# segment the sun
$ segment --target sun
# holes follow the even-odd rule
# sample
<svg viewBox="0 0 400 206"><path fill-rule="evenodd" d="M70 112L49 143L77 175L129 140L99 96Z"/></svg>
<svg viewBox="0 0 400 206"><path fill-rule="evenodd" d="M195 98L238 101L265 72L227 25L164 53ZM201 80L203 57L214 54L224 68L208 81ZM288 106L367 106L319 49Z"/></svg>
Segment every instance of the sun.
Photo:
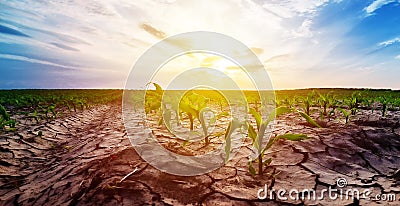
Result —
<svg viewBox="0 0 400 206"><path fill-rule="evenodd" d="M209 81L217 81L222 82L232 80L236 83L239 88L248 89L252 90L255 89L254 85L247 74L241 67L241 65L238 65L234 62L229 59L219 55L201 52L192 52L181 55L170 60L158 69L157 73L152 77L152 82L158 82L167 89L169 84L183 72L193 69L198 68L208 68L216 71L214 72L208 70L207 74L198 74L196 78L206 78L211 80ZM187 84L189 85L191 80L189 78ZM175 89L180 89L178 88L172 88Z"/></svg>
<svg viewBox="0 0 400 206"><path fill-rule="evenodd" d="M230 60L221 56L216 55L212 54L204 54L205 57L202 58L201 65L199 66L204 67L206 67L215 69L220 71L228 75L231 74L237 73L240 69L240 67L236 64Z"/></svg>

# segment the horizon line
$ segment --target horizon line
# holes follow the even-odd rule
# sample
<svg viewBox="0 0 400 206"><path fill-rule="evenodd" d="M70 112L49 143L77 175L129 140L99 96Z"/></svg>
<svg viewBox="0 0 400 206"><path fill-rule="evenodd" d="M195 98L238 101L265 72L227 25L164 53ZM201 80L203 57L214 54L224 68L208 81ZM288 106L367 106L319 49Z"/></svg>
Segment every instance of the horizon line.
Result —
<svg viewBox="0 0 400 206"><path fill-rule="evenodd" d="M280 91L297 90L301 90L320 89L336 89L357 90L383 90L400 91L400 88L387 88L369 87L371 88L365 87L305 87L303 88L281 88L266 90L244 89L241 90L244 91ZM133 90L140 91L145 90L147 89L139 88L128 88L130 89L122 88L0 88L0 91L11 90ZM166 90L172 91L176 91L187 90L185 89L167 89ZM222 89L220 90L227 91L236 91L238 90L230 89ZM199 90L208 90L206 89L196 89ZM151 90L153 89L149 89L147 90Z"/></svg>

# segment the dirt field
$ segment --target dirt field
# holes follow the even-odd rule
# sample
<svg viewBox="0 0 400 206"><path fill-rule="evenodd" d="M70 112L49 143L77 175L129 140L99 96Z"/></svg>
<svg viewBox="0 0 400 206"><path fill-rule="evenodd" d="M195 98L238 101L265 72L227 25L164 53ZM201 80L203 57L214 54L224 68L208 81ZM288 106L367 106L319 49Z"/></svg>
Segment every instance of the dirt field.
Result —
<svg viewBox="0 0 400 206"><path fill-rule="evenodd" d="M279 119L273 133L281 134L288 131L307 134L311 138L300 142L279 141L266 155L273 158L272 166L267 169L263 177L252 177L248 171L248 157L251 144L244 145L229 164L208 174L191 177L180 177L161 172L142 160L131 145L124 128L121 105L108 104L87 110L37 126L31 126L29 121L20 121L18 132L0 134L0 205L180 205L342 205L400 205L400 130L398 124L399 112L389 112L386 118L382 118L377 114L367 114L371 111L362 111L350 124L344 125L335 121L329 122L327 128L313 128L303 124L303 120L293 115L287 115ZM257 196L258 191L266 187L271 191L296 189L300 191L304 189L314 189L318 195L325 189L330 187L340 189L337 184L338 178L344 178L348 181L344 189L357 189L361 192L371 191L370 198L378 194L396 194L396 200L392 201L345 198L337 191L338 197L335 201L327 197L320 200L298 200L277 198L277 193L261 201ZM122 177L138 169L122 181ZM42 136L37 135L39 130L43 132Z"/></svg>

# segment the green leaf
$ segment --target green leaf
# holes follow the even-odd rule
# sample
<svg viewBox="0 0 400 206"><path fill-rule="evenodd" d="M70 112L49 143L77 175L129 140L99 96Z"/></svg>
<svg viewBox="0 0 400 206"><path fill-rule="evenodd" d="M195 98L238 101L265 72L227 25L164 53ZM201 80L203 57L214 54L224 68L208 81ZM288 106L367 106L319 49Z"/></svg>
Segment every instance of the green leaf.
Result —
<svg viewBox="0 0 400 206"><path fill-rule="evenodd" d="M292 112L294 110L285 106L281 106L279 107L274 109L272 113L271 112L267 121L268 123L275 119L277 117L286 113Z"/></svg>
<svg viewBox="0 0 400 206"><path fill-rule="evenodd" d="M252 125L248 122L247 124L248 130L248 136L252 139L253 145L257 150L258 152L260 149L260 144L257 132L256 131Z"/></svg>
<svg viewBox="0 0 400 206"><path fill-rule="evenodd" d="M170 110L165 110L162 118L168 129L172 128L171 127L170 123L172 116L172 111Z"/></svg>
<svg viewBox="0 0 400 206"><path fill-rule="evenodd" d="M350 112L348 112L344 109L342 108L338 108L340 112L341 110L342 113L345 117L346 119L350 114Z"/></svg>
<svg viewBox="0 0 400 206"><path fill-rule="evenodd" d="M261 125L256 138L253 143L256 149L259 151L261 150L261 146L262 140L264 137L265 131L268 125L268 122L263 122Z"/></svg>
<svg viewBox="0 0 400 206"><path fill-rule="evenodd" d="M226 141L225 150L226 157L225 161L225 165L227 163L230 157L231 149L231 136L232 132L231 131L232 123L231 121L228 125L225 135L225 143Z"/></svg>
<svg viewBox="0 0 400 206"><path fill-rule="evenodd" d="M264 155L265 151L266 151L272 147L272 145L280 138L275 137L271 137L268 142L266 146L261 153L261 155Z"/></svg>
<svg viewBox="0 0 400 206"><path fill-rule="evenodd" d="M7 121L10 120L10 117L5 108L1 105L0 106L0 114L3 118L3 119Z"/></svg>
<svg viewBox="0 0 400 206"><path fill-rule="evenodd" d="M224 111L220 113L219 113L216 118L218 119L222 117L226 117L229 116L229 112L225 111Z"/></svg>
<svg viewBox="0 0 400 206"><path fill-rule="evenodd" d="M321 126L314 120L308 115L305 113L301 111L298 111L298 112L302 117L306 119L307 122L316 127L321 128L323 127Z"/></svg>
<svg viewBox="0 0 400 206"><path fill-rule="evenodd" d="M200 113L199 118L202 128L205 138L206 137L208 136L208 128L205 121L204 117L204 113L206 112L210 112L212 111L211 109L206 107L206 108L201 109Z"/></svg>
<svg viewBox="0 0 400 206"><path fill-rule="evenodd" d="M252 139L253 143L256 139L257 135L257 133L254 128L250 123L251 122L246 123L248 124L248 136Z"/></svg>
<svg viewBox="0 0 400 206"><path fill-rule="evenodd" d="M348 123L351 112L352 111L346 111L346 110L342 108L338 108L339 110L340 111L341 111L345 118L346 124Z"/></svg>
<svg viewBox="0 0 400 206"><path fill-rule="evenodd" d="M210 121L210 125L214 125L216 123L217 119L215 116L211 118Z"/></svg>
<svg viewBox="0 0 400 206"><path fill-rule="evenodd" d="M180 109L184 112L190 114L195 117L197 118L199 117L198 115L198 111L195 109L189 104L183 101L181 101L179 107L180 105Z"/></svg>
<svg viewBox="0 0 400 206"><path fill-rule="evenodd" d="M236 119L233 119L229 124L225 134L225 139L226 143L225 148L226 158L225 163L227 163L229 159L231 151L231 136L235 130L242 127L243 125L244 124L240 121Z"/></svg>
<svg viewBox="0 0 400 206"><path fill-rule="evenodd" d="M262 117L261 116L255 109L251 108L250 107L249 112L254 118L255 118L257 126L257 129L259 129L262 121Z"/></svg>
<svg viewBox="0 0 400 206"><path fill-rule="evenodd" d="M293 109L286 107L279 107L274 110L275 116L279 116L283 114L288 113L293 111Z"/></svg>
<svg viewBox="0 0 400 206"><path fill-rule="evenodd" d="M162 88L159 84L155 83L151 83L156 87L156 91L158 94L162 94L163 93L163 89Z"/></svg>
<svg viewBox="0 0 400 206"><path fill-rule="evenodd" d="M185 140L182 145L184 147L190 142L190 138L189 138L185 139Z"/></svg>
<svg viewBox="0 0 400 206"><path fill-rule="evenodd" d="M263 161L263 165L268 165L272 162L272 158L268 158L267 160Z"/></svg>
<svg viewBox="0 0 400 206"><path fill-rule="evenodd" d="M249 171L252 177L255 177L256 173L256 171L252 164L251 160L248 164L249 168Z"/></svg>
<svg viewBox="0 0 400 206"><path fill-rule="evenodd" d="M288 134L278 135L276 138L282 139L280 138L286 139L292 141L299 141L310 138L307 135L303 134L298 134L286 133Z"/></svg>

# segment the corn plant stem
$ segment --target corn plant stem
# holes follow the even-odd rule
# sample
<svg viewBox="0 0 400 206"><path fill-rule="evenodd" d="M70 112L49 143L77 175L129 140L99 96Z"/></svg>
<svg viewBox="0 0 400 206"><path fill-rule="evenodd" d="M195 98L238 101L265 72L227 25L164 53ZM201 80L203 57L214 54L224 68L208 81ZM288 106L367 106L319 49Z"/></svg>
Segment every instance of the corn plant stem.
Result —
<svg viewBox="0 0 400 206"><path fill-rule="evenodd" d="M258 165L259 169L258 167L259 172L259 176L262 176L263 174L263 164L262 159L262 155L261 153L258 157L258 160L259 164Z"/></svg>
<svg viewBox="0 0 400 206"><path fill-rule="evenodd" d="M190 131L193 131L194 129L194 120L192 114L188 114L190 122Z"/></svg>

